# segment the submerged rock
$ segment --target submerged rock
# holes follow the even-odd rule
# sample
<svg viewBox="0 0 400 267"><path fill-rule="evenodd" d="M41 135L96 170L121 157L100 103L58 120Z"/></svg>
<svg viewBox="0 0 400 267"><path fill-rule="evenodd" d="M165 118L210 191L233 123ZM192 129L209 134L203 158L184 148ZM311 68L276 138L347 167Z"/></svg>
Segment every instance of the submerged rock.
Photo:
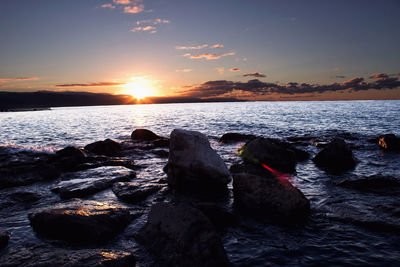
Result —
<svg viewBox="0 0 400 267"><path fill-rule="evenodd" d="M239 154L246 162L257 165L265 164L271 167L284 172L294 172L296 164L296 155L294 151L287 149L283 146L273 140L259 137L247 143L240 149Z"/></svg>
<svg viewBox="0 0 400 267"><path fill-rule="evenodd" d="M171 132L170 151L167 166L164 168L168 176L168 185L182 189L192 189L204 192L225 190L227 185L231 180L230 174L224 162L218 154L212 149L206 136L198 132L176 129Z"/></svg>
<svg viewBox="0 0 400 267"><path fill-rule="evenodd" d="M122 150L122 149L121 145L117 142L110 139L107 139L103 141L98 141L87 145L83 148L86 150L98 155L113 156L115 156L119 154Z"/></svg>
<svg viewBox="0 0 400 267"><path fill-rule="evenodd" d="M162 188L162 185L158 184L148 183L141 185L139 183L133 182L117 182L119 183L114 183L112 190L118 198L119 198L124 201L129 202L138 202L144 200L149 196L156 192Z"/></svg>
<svg viewBox="0 0 400 267"><path fill-rule="evenodd" d="M384 149L386 150L393 151L399 151L400 149L400 138L397 137L393 134L387 134L379 138L379 146Z"/></svg>
<svg viewBox="0 0 400 267"><path fill-rule="evenodd" d="M58 193L61 198L66 198L83 197L103 190L112 186L113 183L121 181L128 181L132 178L135 177L135 173L130 169L123 167L98 167L100 168L91 169L83 171L66 174L61 178L65 180L60 182L51 190L54 192Z"/></svg>
<svg viewBox="0 0 400 267"><path fill-rule="evenodd" d="M348 146L343 139L335 138L322 150L313 158L313 160L317 166L326 170L330 172L340 172L352 169L356 166L356 161L353 155L352 151Z"/></svg>
<svg viewBox="0 0 400 267"><path fill-rule="evenodd" d="M225 133L227 134L223 134L219 140L220 143L224 143L241 142L246 142L256 138L256 136L254 135L249 134L231 133Z"/></svg>
<svg viewBox="0 0 400 267"><path fill-rule="evenodd" d="M370 176L356 179L347 179L340 182L337 184L340 186L360 191L373 193L384 194L395 194L400 193L400 180L395 178L391 176L385 176L374 175Z"/></svg>
<svg viewBox="0 0 400 267"><path fill-rule="evenodd" d="M133 131L131 135L131 139L135 141L154 141L154 140L162 138L151 131L146 129L137 129Z"/></svg>
<svg viewBox="0 0 400 267"><path fill-rule="evenodd" d="M52 247L47 247L43 245L24 245L26 246L12 248L7 253L0 257L0 265L6 267L13 267L22 266L26 267L41 266L73 267L81 267L85 266L90 267L115 266L128 267L135 266L136 260L134 256L131 252L112 249L84 249L76 250Z"/></svg>
<svg viewBox="0 0 400 267"><path fill-rule="evenodd" d="M1 249L7 246L9 238L10 238L11 234L8 232L0 230L0 249Z"/></svg>
<svg viewBox="0 0 400 267"><path fill-rule="evenodd" d="M50 238L64 240L76 243L94 243L111 239L122 231L132 219L128 209L117 206L111 206L103 203L92 201L76 201L51 208L37 211L28 215L31 225L36 232L44 235Z"/></svg>
<svg viewBox="0 0 400 267"><path fill-rule="evenodd" d="M161 266L228 266L229 264L227 256L221 241L211 222L208 219L201 211L186 204L157 203L153 205L149 214L147 222L140 232L139 236L152 253L156 255L157 263Z"/></svg>

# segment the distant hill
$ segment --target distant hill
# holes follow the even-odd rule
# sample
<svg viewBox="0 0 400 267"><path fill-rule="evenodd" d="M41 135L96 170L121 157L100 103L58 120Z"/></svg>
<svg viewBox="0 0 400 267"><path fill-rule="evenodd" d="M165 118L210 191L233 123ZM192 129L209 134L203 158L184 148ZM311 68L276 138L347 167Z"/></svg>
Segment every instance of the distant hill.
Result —
<svg viewBox="0 0 400 267"><path fill-rule="evenodd" d="M63 92L41 91L36 92L0 92L0 110L5 111L12 109L41 108L72 106L82 106L105 105L116 105L139 104L175 103L185 103L208 102L228 102L239 101L238 99L232 98L218 98L204 99L189 97L149 97L139 101L129 95L115 95L103 93L75 92Z"/></svg>

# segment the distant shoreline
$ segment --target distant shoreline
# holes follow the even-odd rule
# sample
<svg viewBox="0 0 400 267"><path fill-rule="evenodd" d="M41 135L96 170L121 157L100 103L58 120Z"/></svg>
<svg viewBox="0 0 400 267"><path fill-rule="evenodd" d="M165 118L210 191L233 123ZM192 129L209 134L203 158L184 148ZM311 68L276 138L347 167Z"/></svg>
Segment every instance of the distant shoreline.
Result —
<svg viewBox="0 0 400 267"><path fill-rule="evenodd" d="M34 111L38 111L51 110L51 108L49 107L33 107L31 108L0 108L0 112L19 112Z"/></svg>

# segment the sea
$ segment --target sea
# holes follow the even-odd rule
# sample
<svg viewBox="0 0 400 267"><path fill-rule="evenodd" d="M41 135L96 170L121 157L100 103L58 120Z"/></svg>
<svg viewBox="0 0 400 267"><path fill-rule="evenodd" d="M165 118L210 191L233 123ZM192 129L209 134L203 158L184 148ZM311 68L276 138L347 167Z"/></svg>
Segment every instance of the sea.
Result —
<svg viewBox="0 0 400 267"><path fill-rule="evenodd" d="M82 147L90 143L108 138L121 142L129 140L132 131L139 128L148 129L161 136L169 137L172 130L177 128L198 131L206 135L212 146L221 156L228 166L241 161L236 152L243 143L225 144L217 142L223 134L232 132L290 140L300 137L305 141L293 144L310 153L312 158L322 148L316 144L328 142L335 137L341 137L352 149L358 163L355 169L339 174L330 174L318 168L311 159L297 164L296 173L291 176L292 183L301 190L311 203L311 213L307 221L299 225L282 225L244 216L236 226L223 229L220 236L232 266L400 266L400 191L390 189L377 191L365 191L337 186L342 181L348 179L360 179L373 176L394 179L400 183L400 153L383 151L372 139L390 133L400 136L400 100L387 101L316 101L197 103L75 107L58 107L50 110L0 113L0 150L11 154L23 151L51 153L70 145ZM43 200L27 208L0 208L0 229L12 232L9 246L18 246L26 242L42 242L31 229L26 215L35 209L51 205L60 200L55 197L50 200ZM143 157L135 157L135 163L144 166L136 171L140 183L164 181L166 176L162 170L168 159L149 154ZM152 257L135 240L131 233L146 222L146 213L127 229L121 240L105 245L114 248L131 249L137 254L138 266L152 266ZM89 199L105 201L118 201L110 189ZM144 203L145 209L149 209L158 198L151 198ZM40 191L49 190L33 184L27 189ZM232 211L232 201L228 201L222 205ZM5 194L9 189L1 189L0 194Z"/></svg>

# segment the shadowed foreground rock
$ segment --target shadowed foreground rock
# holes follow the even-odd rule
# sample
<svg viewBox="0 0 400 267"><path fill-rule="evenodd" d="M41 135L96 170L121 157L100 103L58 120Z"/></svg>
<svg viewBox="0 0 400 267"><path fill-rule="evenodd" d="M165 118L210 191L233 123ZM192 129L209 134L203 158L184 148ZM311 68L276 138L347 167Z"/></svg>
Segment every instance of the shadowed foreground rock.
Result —
<svg viewBox="0 0 400 267"><path fill-rule="evenodd" d="M7 267L17 267L21 266L28 267L38 266L71 267L92 267L113 266L130 267L135 266L136 260L132 253L125 251L110 249L89 249L73 250L35 245L25 245L27 246L13 248L6 254L0 257L0 266Z"/></svg>
<svg viewBox="0 0 400 267"><path fill-rule="evenodd" d="M140 184L135 182L118 182L113 185L112 190L116 195L119 198L124 201L134 203L134 202L138 202L146 199L147 197L156 192L162 188L162 185L159 184L147 183L143 185Z"/></svg>
<svg viewBox="0 0 400 267"><path fill-rule="evenodd" d="M235 167L231 169L236 170L233 174L233 185L234 203L235 207L244 212L256 215L258 217L264 217L282 221L286 221L290 223L292 220L296 221L304 218L310 213L310 203L300 190L293 186L289 181L287 175L277 176L273 175L259 167L252 170L245 170L244 167Z"/></svg>
<svg viewBox="0 0 400 267"><path fill-rule="evenodd" d="M162 139L162 138L151 131L146 129L137 129L133 131L131 135L131 139L135 141L153 141L157 139Z"/></svg>
<svg viewBox="0 0 400 267"><path fill-rule="evenodd" d="M148 216L148 220L146 224L140 231L139 236L150 250L156 257L157 263L161 266L228 266L229 264L226 253L219 237L212 224L202 212L188 205L183 204L156 203L152 208Z"/></svg>
<svg viewBox="0 0 400 267"><path fill-rule="evenodd" d="M225 190L227 185L231 180L230 173L221 157L212 149L206 136L198 132L176 129L171 132L170 143L170 152L167 166L164 169L168 176L168 185L182 189L197 190L207 192Z"/></svg>
<svg viewBox="0 0 400 267"><path fill-rule="evenodd" d="M71 173L63 175L61 178L65 180L60 182L51 190L54 192L58 193L61 198L67 198L82 197L98 192L107 188L111 187L113 183L123 181L128 181L135 176L135 172L130 169L123 167L109 167L101 167L78 172Z"/></svg>
<svg viewBox="0 0 400 267"><path fill-rule="evenodd" d="M31 225L36 232L44 235L50 238L70 241L76 243L94 243L111 239L123 230L131 220L131 216L128 210L124 208L116 206L109 206L100 202L90 201L78 201L69 203L52 208L41 210L28 215Z"/></svg>
<svg viewBox="0 0 400 267"><path fill-rule="evenodd" d="M379 146L384 149L386 150L393 151L400 151L400 138L397 137L393 134L387 134L379 138Z"/></svg>
<svg viewBox="0 0 400 267"><path fill-rule="evenodd" d="M322 150L313 158L313 160L317 166L324 169L329 172L340 172L352 169L356 166L356 161L353 155L352 151L348 146L343 139L335 138Z"/></svg>
<svg viewBox="0 0 400 267"><path fill-rule="evenodd" d="M87 145L83 148L86 150L98 155L113 156L115 156L119 154L122 150L122 149L121 145L117 142L110 139L107 139L103 141L98 141Z"/></svg>
<svg viewBox="0 0 400 267"><path fill-rule="evenodd" d="M9 239L11 234L8 232L0 230L0 249L1 249L7 246L8 242Z"/></svg>

